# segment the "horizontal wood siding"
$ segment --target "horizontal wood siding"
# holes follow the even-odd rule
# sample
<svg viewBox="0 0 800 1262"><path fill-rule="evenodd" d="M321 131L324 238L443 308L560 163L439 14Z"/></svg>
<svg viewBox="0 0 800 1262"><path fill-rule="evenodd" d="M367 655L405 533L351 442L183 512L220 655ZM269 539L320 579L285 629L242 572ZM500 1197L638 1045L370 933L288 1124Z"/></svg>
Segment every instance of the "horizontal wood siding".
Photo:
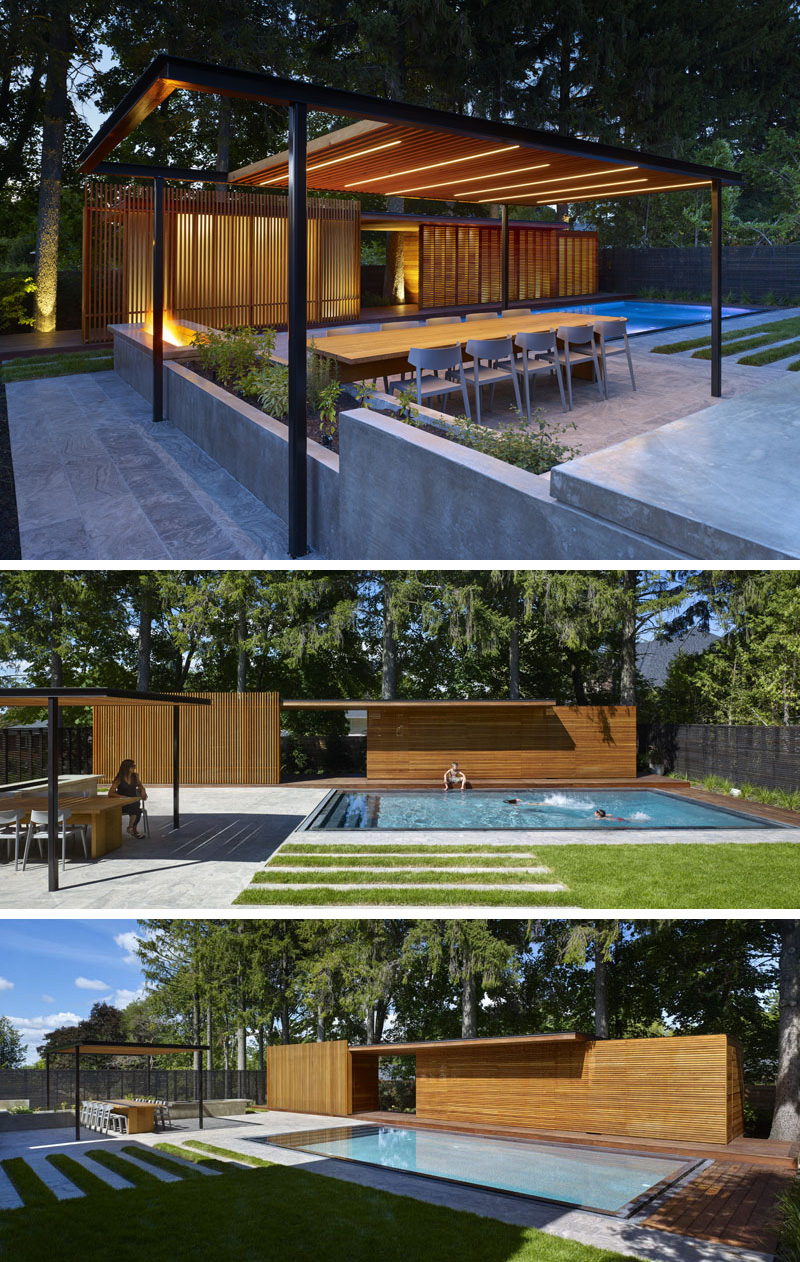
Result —
<svg viewBox="0 0 800 1262"><path fill-rule="evenodd" d="M176 697L191 695L211 698L211 706L182 707L180 713L180 781L185 785L276 784L280 777L279 697L276 692L242 694L216 693L183 693ZM171 706L129 706L98 706L94 708L93 733L93 771L108 780L112 779L124 758L134 757L144 785L171 783L173 763L173 710Z"/></svg>
<svg viewBox="0 0 800 1262"><path fill-rule="evenodd" d="M267 1103L269 1109L346 1116L352 1112L352 1099L350 1081L350 1055L346 1040L327 1042L269 1046L267 1050Z"/></svg>
<svg viewBox="0 0 800 1262"><path fill-rule="evenodd" d="M724 1035L654 1039L597 1041L581 1045L540 1045L487 1048L485 1052L447 1047L417 1053L416 1111L419 1118L493 1125L512 1125L647 1138L725 1143L741 1132L728 1124L728 1040Z"/></svg>
<svg viewBox="0 0 800 1262"><path fill-rule="evenodd" d="M393 707L368 710L367 745L367 774L371 779L440 779L452 759L458 760L468 777L501 782L522 778L616 778L636 775L636 730L635 707L575 707L488 709L477 703L475 707L449 711L435 707Z"/></svg>
<svg viewBox="0 0 800 1262"><path fill-rule="evenodd" d="M203 189L167 184L165 188L165 307L173 317L221 328L225 326L287 326L287 198L282 194L246 188ZM153 187L133 186L90 180L85 185L83 248L83 341L104 340L108 323L136 323L144 321L152 306ZM360 204L351 199L310 198L308 204L308 321L317 325L358 319L360 304Z"/></svg>
<svg viewBox="0 0 800 1262"><path fill-rule="evenodd" d="M471 226L467 223L454 222L450 224L421 224L419 230L419 304L422 308L476 305L499 303L501 296L501 226ZM597 233L565 231L558 225L540 227L509 227L509 301L535 301L596 291L597 283Z"/></svg>

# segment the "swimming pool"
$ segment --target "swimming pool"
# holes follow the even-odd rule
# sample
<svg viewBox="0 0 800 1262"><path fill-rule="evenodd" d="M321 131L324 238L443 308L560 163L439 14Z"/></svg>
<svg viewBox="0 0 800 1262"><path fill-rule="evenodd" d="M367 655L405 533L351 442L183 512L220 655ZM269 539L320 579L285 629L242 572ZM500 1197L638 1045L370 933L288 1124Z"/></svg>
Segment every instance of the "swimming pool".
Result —
<svg viewBox="0 0 800 1262"><path fill-rule="evenodd" d="M711 307L702 305L622 300L570 307L570 311L583 314L622 316L628 317L628 334L635 334L711 321ZM722 318L753 313L752 309L722 306ZM553 307L553 311L566 309Z"/></svg>
<svg viewBox="0 0 800 1262"><path fill-rule="evenodd" d="M546 1200L627 1218L668 1186L705 1163L669 1157L532 1142L416 1130L391 1126L357 1125L259 1138L259 1142L335 1158Z"/></svg>
<svg viewBox="0 0 800 1262"><path fill-rule="evenodd" d="M776 827L768 821L734 810L707 805L661 790L518 790L508 789L486 791L400 790L368 792L333 790L299 828L306 830L489 830L493 831L541 829L692 829ZM607 819L598 819L594 814L599 809L606 811ZM518 804L510 805L510 799L519 799Z"/></svg>

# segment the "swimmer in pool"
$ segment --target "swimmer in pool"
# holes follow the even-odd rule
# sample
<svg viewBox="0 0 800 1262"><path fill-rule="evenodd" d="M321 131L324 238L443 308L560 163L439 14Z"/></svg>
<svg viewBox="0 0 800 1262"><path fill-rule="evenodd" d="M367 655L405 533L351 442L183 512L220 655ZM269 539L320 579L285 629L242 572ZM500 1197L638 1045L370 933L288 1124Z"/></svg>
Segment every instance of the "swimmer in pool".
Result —
<svg viewBox="0 0 800 1262"><path fill-rule="evenodd" d="M610 822L629 822L626 818L622 817L610 816L603 810L598 808L594 813L595 818L606 820Z"/></svg>
<svg viewBox="0 0 800 1262"><path fill-rule="evenodd" d="M504 799L504 803L515 806L530 807L537 807L545 804L540 801L524 801L517 798L512 799Z"/></svg>
<svg viewBox="0 0 800 1262"><path fill-rule="evenodd" d="M466 787L466 777L464 773L459 770L457 762L452 762L450 767L444 774L444 787L445 791L458 787L462 792Z"/></svg>

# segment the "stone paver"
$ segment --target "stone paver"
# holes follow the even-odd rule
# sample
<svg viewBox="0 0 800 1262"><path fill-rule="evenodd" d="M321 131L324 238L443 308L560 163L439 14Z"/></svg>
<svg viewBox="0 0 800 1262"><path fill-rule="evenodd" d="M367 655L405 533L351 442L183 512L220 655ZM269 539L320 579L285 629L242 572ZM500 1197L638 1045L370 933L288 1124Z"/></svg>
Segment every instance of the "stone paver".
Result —
<svg viewBox="0 0 800 1262"><path fill-rule="evenodd" d="M115 1190L127 1190L135 1188L135 1184L124 1178L119 1174L96 1161L92 1160L88 1150L83 1150L73 1145L68 1153L69 1157L87 1171Z"/></svg>
<svg viewBox="0 0 800 1262"><path fill-rule="evenodd" d="M774 843L800 842L800 828L755 828L734 829L623 829L602 831L593 829L567 830L518 830L493 833L468 831L415 830L411 831L387 830L369 830L368 839L371 846L391 848L401 844L455 846L479 844L489 850L494 846L506 846L510 844L535 845L539 850L546 846L583 844L592 845L694 845ZM309 830L293 834L285 839L295 845L308 845L313 848L334 844L349 850L364 844L365 837L357 831ZM547 853L539 853L538 857L546 861Z"/></svg>
<svg viewBox="0 0 800 1262"><path fill-rule="evenodd" d="M57 1198L59 1200L77 1199L85 1196L83 1190L79 1188L64 1174L49 1161L46 1154L36 1153L25 1156L25 1160L34 1172Z"/></svg>
<svg viewBox="0 0 800 1262"><path fill-rule="evenodd" d="M7 384L6 390L23 559L151 560L190 559L235 560L288 559L286 525L178 429L167 422L152 424L149 403L111 371Z"/></svg>
<svg viewBox="0 0 800 1262"><path fill-rule="evenodd" d="M115 1154L121 1159L129 1163L135 1167L153 1176L160 1181L167 1183L175 1183L184 1181L179 1173L172 1173L127 1151L121 1150Z"/></svg>

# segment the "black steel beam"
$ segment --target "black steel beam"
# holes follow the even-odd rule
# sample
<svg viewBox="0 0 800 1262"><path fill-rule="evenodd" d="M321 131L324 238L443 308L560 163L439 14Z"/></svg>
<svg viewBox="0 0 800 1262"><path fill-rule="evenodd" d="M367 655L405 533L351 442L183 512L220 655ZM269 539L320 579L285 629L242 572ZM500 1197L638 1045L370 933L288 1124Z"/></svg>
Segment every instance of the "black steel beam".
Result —
<svg viewBox="0 0 800 1262"><path fill-rule="evenodd" d="M121 163L102 161L93 168L94 175L117 175L121 177L161 178L181 181L223 184L228 183L228 173L213 170L131 163Z"/></svg>
<svg viewBox="0 0 800 1262"><path fill-rule="evenodd" d="M722 226L721 222L722 194L720 180L713 180L711 188L711 396L717 398L722 396L722 318L721 314L722 302Z"/></svg>
<svg viewBox="0 0 800 1262"><path fill-rule="evenodd" d="M504 203L501 206L501 308L504 310L508 309L509 301L509 232L508 205Z"/></svg>
<svg viewBox="0 0 800 1262"><path fill-rule="evenodd" d="M289 107L288 213L288 531L289 553L293 559L307 554L307 439L306 418L307 354L307 192L306 183L307 113L304 103L293 102Z"/></svg>
<svg viewBox="0 0 800 1262"><path fill-rule="evenodd" d="M153 246L152 279L153 315L152 350L152 419L155 424L163 420L163 322L164 300L164 181L162 177L155 177L154 183Z"/></svg>
<svg viewBox="0 0 800 1262"><path fill-rule="evenodd" d="M157 56L82 152L78 160L79 169L86 174L95 168L101 148L116 129L122 128L120 139L131 132L160 101L145 102L148 91L160 81L168 81L183 89L204 91L287 106L294 103L313 109L360 118L419 127L493 141L521 144L560 154L627 165L632 163L647 168L701 178L715 178L738 185L743 178L734 172L637 151L520 127L514 124L455 114L304 82L162 54Z"/></svg>
<svg viewBox="0 0 800 1262"><path fill-rule="evenodd" d="M50 696L48 700L48 767L47 771L48 783L48 842L47 849L48 871L48 890L53 892L59 889L58 852L58 777L59 706L57 698Z"/></svg>
<svg viewBox="0 0 800 1262"><path fill-rule="evenodd" d="M80 1049L76 1044L74 1059L75 1083L75 1139L79 1142L81 1138L80 1117Z"/></svg>
<svg viewBox="0 0 800 1262"><path fill-rule="evenodd" d="M176 704L173 708L173 830L178 830L180 826L179 803L179 770L180 748L180 707Z"/></svg>

